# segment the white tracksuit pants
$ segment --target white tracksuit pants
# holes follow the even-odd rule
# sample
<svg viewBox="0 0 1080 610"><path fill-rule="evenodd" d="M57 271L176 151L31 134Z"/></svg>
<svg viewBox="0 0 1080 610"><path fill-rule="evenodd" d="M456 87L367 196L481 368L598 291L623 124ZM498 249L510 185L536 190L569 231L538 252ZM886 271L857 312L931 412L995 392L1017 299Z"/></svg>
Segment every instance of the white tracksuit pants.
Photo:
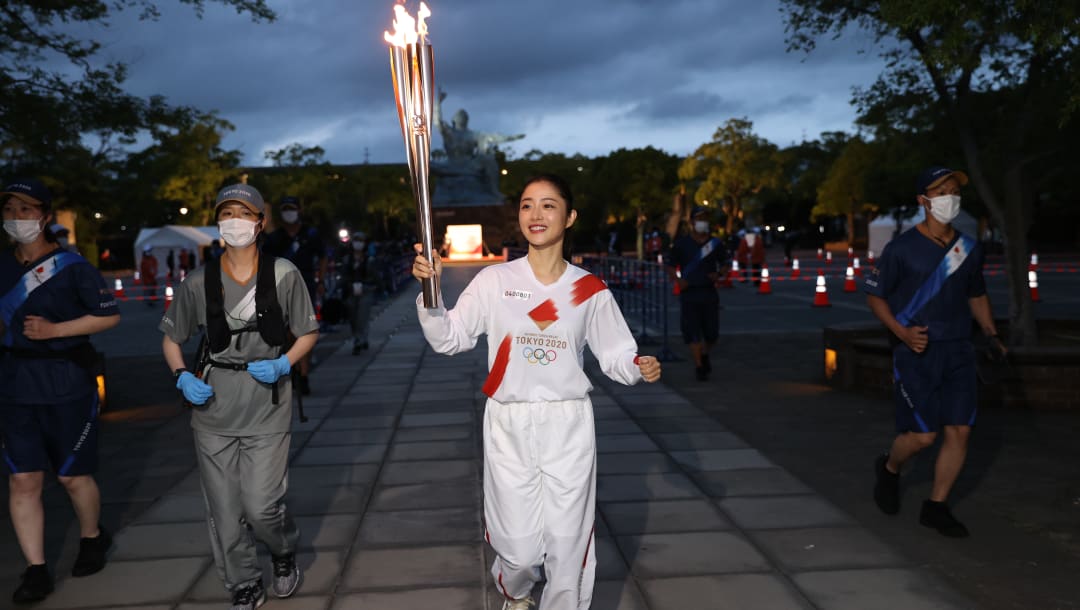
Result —
<svg viewBox="0 0 1080 610"><path fill-rule="evenodd" d="M515 599L526 597L540 577L539 567L543 566L547 581L539 610L587 610L591 605L596 565L594 535L596 480L596 443L593 410L588 397L582 400L504 404L488 399L484 419L484 509L488 541L497 554L491 570L500 594Z"/></svg>

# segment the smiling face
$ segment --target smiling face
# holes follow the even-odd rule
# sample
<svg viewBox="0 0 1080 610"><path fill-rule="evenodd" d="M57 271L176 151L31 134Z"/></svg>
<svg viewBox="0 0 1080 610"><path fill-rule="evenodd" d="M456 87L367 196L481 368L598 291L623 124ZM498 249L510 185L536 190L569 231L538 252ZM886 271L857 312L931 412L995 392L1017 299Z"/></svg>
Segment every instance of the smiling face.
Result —
<svg viewBox="0 0 1080 610"><path fill-rule="evenodd" d="M554 247L561 248L566 230L571 227L576 219L576 210L568 210L568 203L553 183L545 181L537 181L528 185L522 195L519 207L519 227L531 247L539 249Z"/></svg>

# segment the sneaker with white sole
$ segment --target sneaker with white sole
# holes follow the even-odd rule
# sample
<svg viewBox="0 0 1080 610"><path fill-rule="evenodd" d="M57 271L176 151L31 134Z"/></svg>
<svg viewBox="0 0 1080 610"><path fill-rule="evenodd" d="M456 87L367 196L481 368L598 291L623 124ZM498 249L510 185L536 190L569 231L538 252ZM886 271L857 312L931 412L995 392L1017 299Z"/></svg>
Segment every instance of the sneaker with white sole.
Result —
<svg viewBox="0 0 1080 610"><path fill-rule="evenodd" d="M287 598L294 594L298 588L302 579L302 573L295 559L295 553L291 553L281 556L271 555L271 561L273 570L272 591L277 598Z"/></svg>
<svg viewBox="0 0 1080 610"><path fill-rule="evenodd" d="M528 610L536 605L531 597L527 597L521 599L513 600L509 599L505 600L501 610Z"/></svg>

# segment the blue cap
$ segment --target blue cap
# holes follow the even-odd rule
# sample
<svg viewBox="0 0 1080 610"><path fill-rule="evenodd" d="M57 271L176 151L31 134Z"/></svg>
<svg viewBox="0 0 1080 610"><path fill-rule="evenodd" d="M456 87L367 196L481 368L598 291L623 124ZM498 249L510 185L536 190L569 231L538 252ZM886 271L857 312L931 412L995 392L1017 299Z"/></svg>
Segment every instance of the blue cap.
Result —
<svg viewBox="0 0 1080 610"><path fill-rule="evenodd" d="M300 201L298 197L292 196L286 196L281 198L280 207L294 207L298 208L301 207Z"/></svg>
<svg viewBox="0 0 1080 610"><path fill-rule="evenodd" d="M694 207L691 213L691 217L701 215L709 215L709 208L700 205Z"/></svg>
<svg viewBox="0 0 1080 610"><path fill-rule="evenodd" d="M36 179L32 178L19 178L7 184L1 192L0 190L0 195L9 195L17 198L27 203L38 206L47 207L51 206L52 196L49 190L43 183Z"/></svg>
<svg viewBox="0 0 1080 610"><path fill-rule="evenodd" d="M926 169L921 172L916 180L916 193L919 195L924 195L931 189L936 187L950 177L956 178L961 186L968 184L968 177L964 172L939 166L934 166Z"/></svg>
<svg viewBox="0 0 1080 610"><path fill-rule="evenodd" d="M234 184L225 187L220 190L217 196L215 207L215 213L226 203L233 202L242 204L254 213L261 215L264 213L265 205L261 194L254 188L246 184Z"/></svg>

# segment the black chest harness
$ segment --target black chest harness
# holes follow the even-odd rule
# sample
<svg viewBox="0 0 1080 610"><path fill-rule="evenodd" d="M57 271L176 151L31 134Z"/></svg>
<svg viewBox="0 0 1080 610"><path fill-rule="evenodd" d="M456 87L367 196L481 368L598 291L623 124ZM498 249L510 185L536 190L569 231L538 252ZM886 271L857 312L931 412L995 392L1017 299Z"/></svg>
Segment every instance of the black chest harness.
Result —
<svg viewBox="0 0 1080 610"><path fill-rule="evenodd" d="M206 334L198 351L197 371L200 373L210 366L245 372L247 363L230 363L218 361L212 358L212 354L222 352L230 346L233 336L237 335L237 348L239 348L244 333L258 332L263 341L273 347L279 347L278 356L287 350L287 330L282 309L278 300L273 256L261 255L258 260L255 294L256 325L233 329L229 328L224 308L224 289L222 284L220 259L207 260L204 277L206 319ZM272 402L278 404L278 382L272 383ZM306 421L300 404L301 421Z"/></svg>

